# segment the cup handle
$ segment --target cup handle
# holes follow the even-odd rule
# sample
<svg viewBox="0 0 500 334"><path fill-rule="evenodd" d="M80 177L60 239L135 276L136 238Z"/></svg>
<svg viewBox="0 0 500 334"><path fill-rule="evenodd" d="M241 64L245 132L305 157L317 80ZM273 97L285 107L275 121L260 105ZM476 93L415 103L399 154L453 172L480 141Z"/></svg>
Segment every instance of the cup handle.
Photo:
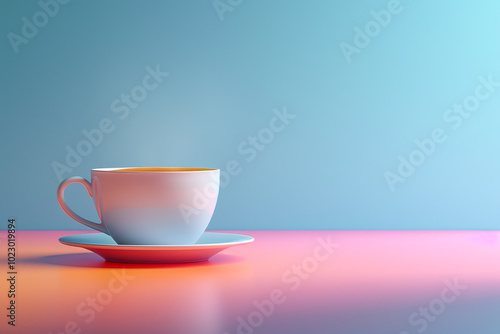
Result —
<svg viewBox="0 0 500 334"><path fill-rule="evenodd" d="M87 220L81 217L76 214L69 208L65 202L64 197L64 193L65 189L69 184L74 183L79 183L83 185L86 189L90 197L93 198L93 193L91 184L86 180L84 178L76 176L77 177L72 177L65 180L60 184L57 191L57 195L58 201L63 211L70 217L76 221L86 226L94 229L98 231L103 233L108 234L108 233L103 224L98 224Z"/></svg>

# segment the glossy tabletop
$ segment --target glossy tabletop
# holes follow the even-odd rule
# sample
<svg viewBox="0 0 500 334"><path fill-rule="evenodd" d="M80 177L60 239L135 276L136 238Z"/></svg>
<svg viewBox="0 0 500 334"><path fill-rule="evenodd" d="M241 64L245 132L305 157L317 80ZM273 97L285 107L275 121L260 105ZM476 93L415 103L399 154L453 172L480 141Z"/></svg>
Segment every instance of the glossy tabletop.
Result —
<svg viewBox="0 0 500 334"><path fill-rule="evenodd" d="M409 334L417 333L440 334L500 334L500 233L496 231L230 231L255 237L254 243L227 249L204 262L187 264L128 264L107 262L91 252L59 243L58 238L67 235L92 232L74 231L16 231L16 327L8 325L9 290L6 233L1 231L2 282L0 289L1 316L0 333L161 333L184 334L282 333Z"/></svg>

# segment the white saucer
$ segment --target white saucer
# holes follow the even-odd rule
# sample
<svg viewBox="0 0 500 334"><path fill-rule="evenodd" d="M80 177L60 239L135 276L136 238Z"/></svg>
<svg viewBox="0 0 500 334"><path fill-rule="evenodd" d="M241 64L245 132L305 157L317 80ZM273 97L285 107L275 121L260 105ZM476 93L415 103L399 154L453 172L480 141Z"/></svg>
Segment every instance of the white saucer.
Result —
<svg viewBox="0 0 500 334"><path fill-rule="evenodd" d="M118 245L109 235L102 233L93 233L72 235L59 238L60 242L66 245L85 248L99 255L108 261L114 262L135 263L174 263L197 262L208 260L212 256L227 248L252 242L254 238L249 236L227 233L205 232L196 244L192 245L177 245L173 246L165 245Z"/></svg>

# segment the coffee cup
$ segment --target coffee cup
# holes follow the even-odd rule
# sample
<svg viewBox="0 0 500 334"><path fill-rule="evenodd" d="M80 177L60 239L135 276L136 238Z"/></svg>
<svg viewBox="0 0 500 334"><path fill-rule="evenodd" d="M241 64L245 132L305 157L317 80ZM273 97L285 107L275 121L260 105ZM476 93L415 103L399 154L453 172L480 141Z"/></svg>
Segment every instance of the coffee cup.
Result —
<svg viewBox="0 0 500 334"><path fill-rule="evenodd" d="M91 170L91 183L81 177L72 177L61 182L57 192L58 202L65 213L74 220L86 226L111 236L117 244L136 245L192 245L199 239L206 229L212 217L218 197L220 178L220 170L204 168L150 167L135 167L131 168L99 168ZM79 183L83 185L94 202L101 223L94 223L75 214L67 205L64 199L65 188L71 183Z"/></svg>

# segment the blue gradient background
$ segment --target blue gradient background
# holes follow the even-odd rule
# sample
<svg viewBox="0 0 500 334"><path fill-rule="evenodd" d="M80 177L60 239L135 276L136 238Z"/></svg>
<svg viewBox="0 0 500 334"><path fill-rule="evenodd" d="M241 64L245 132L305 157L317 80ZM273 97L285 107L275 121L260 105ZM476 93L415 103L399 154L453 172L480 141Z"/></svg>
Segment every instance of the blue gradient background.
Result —
<svg viewBox="0 0 500 334"><path fill-rule="evenodd" d="M40 8L36 1L1 1L0 6L0 89L2 93L0 211L4 218L15 216L20 229L85 229L65 215L55 199L59 181L51 166L53 161L64 163L67 145L74 147L83 139L82 130L95 128L103 117L112 119L116 127L72 172L64 175L89 177L91 168L129 166L191 166L223 168L230 159L240 161L243 170L222 190L210 229L497 229L500 225L500 88L454 131L442 118L445 110L474 92L480 75L500 81L499 4L491 1L401 1L402 9L369 45L347 62L338 45L342 42L353 44L354 30L373 19L369 11L386 9L388 1L244 1L220 20L211 1L73 1L61 6L58 14L15 54L6 35L10 32L20 34L23 15L30 19ZM386 171L396 172L399 154L407 157L416 147L413 140L427 138L437 126L444 129L448 137L407 180L391 192L383 176ZM171 75L122 121L110 109L111 102L142 82L146 66L157 66ZM236 149L245 139L269 125L273 108L284 108L297 117L250 163ZM97 214L83 187L70 186L65 193L71 207L82 216L97 221Z"/></svg>

